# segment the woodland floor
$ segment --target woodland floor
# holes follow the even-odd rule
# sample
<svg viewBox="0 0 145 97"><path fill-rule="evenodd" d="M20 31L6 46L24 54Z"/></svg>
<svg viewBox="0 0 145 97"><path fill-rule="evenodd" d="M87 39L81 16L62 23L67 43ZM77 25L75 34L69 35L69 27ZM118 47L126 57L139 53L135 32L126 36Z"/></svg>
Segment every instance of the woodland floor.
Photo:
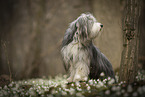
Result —
<svg viewBox="0 0 145 97"><path fill-rule="evenodd" d="M114 83L114 79L112 79L109 77L102 80L99 79L95 80L91 79L86 82L68 83L67 82L66 77L68 76L64 75L59 75L54 78L49 77L47 78L41 78L24 80L16 81L11 81L9 84L1 86L3 85L1 84L0 88L0 97L20 97L18 96L27 97L47 97L45 96L50 97L144 97L145 93L145 78L144 71L141 72L139 72L137 77L137 81L131 84L128 84L124 82L116 83ZM118 81L118 74L116 74L116 78ZM100 76L104 77L104 73ZM1 82L2 83L2 79L1 80L0 78ZM4 79L3 82L5 82Z"/></svg>

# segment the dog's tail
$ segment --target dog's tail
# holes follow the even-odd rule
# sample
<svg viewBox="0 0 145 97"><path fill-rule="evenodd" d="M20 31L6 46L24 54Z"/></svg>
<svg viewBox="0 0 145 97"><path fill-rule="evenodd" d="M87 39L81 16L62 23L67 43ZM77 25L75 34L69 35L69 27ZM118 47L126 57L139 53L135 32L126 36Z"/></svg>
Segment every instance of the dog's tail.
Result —
<svg viewBox="0 0 145 97"><path fill-rule="evenodd" d="M106 77L109 77L107 76L114 78L116 81L115 76L115 75L111 64L104 54L100 52L100 50L92 45L91 50L91 54L90 52L91 56L90 54L91 58L90 71L90 78L95 78L96 79L100 78L100 73L104 72Z"/></svg>

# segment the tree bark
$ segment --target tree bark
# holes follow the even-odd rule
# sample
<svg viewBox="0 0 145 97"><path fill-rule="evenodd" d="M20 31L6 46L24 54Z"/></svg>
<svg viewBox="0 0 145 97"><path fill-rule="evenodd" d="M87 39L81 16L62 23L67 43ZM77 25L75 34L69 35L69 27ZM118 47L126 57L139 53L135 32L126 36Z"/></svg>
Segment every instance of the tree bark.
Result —
<svg viewBox="0 0 145 97"><path fill-rule="evenodd" d="M127 0L125 1L126 5L124 9L124 14L122 22L123 38L123 49L121 61L120 68L120 72L119 81L126 81L127 83L131 83L135 81L136 80L135 76L136 78L138 67L138 48L139 42L138 44L139 37L138 20L139 17L140 3L141 0Z"/></svg>

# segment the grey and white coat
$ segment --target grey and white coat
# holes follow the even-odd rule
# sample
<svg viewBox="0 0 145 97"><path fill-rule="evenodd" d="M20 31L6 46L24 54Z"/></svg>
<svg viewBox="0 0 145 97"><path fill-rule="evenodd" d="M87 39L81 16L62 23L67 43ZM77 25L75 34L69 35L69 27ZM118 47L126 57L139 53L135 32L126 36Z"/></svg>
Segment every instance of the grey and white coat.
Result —
<svg viewBox="0 0 145 97"><path fill-rule="evenodd" d="M108 60L103 53L101 53L99 49L94 46L92 40L98 36L99 36L101 30L103 26L101 23L97 22L93 15L89 13L90 14L82 14L75 20L70 24L68 29L66 31L62 44L61 52L64 64L65 70L68 71L69 71L69 75L68 82L85 81L87 81L89 77L90 78L97 79L100 77L100 73L103 72L104 72L106 76L111 76L109 77L115 78L111 63Z"/></svg>

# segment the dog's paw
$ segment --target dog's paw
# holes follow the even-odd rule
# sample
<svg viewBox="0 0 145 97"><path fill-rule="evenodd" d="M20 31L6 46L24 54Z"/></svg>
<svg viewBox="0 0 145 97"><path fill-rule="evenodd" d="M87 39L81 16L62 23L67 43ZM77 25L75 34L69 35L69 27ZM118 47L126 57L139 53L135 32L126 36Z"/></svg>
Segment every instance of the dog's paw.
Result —
<svg viewBox="0 0 145 97"><path fill-rule="evenodd" d="M83 77L81 81L87 81L88 79L88 77L84 77L84 79Z"/></svg>
<svg viewBox="0 0 145 97"><path fill-rule="evenodd" d="M82 81L87 81L88 79L88 77L87 76L83 76L83 77L79 75L75 75L74 80L73 78L73 82Z"/></svg>

